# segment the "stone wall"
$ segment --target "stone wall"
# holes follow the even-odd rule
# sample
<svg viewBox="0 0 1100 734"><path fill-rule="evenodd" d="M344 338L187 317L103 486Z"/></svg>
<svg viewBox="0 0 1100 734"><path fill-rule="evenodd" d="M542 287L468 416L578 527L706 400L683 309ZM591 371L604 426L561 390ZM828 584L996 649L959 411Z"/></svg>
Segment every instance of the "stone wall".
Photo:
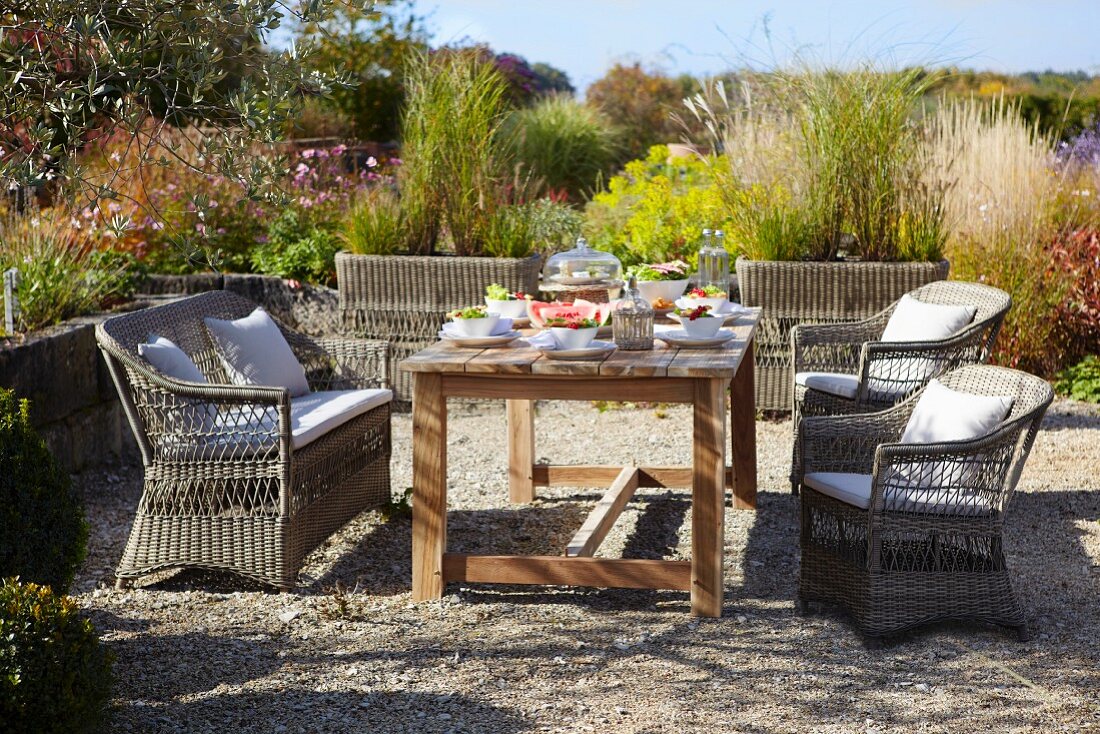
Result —
<svg viewBox="0 0 1100 734"><path fill-rule="evenodd" d="M32 420L61 464L73 472L96 466L109 466L138 459L139 454L114 386L95 341L94 326L113 314L104 314L75 319L20 339L0 339L0 387L14 389L17 395L32 400ZM282 279L266 276L201 274L180 276L152 275L142 289L148 293L129 306L135 308L209 290L226 289L252 300L291 327L316 336L339 333L340 325L336 290L311 286L293 287Z"/></svg>
<svg viewBox="0 0 1100 734"><path fill-rule="evenodd" d="M158 296L188 295L206 291L223 289L238 294L263 306L271 314L292 328L313 336L335 335L341 333L341 318L339 313L337 290L325 287L308 285L292 286L289 282L277 277L257 275L220 274L200 274L196 275L151 275L142 290L148 294Z"/></svg>
<svg viewBox="0 0 1100 734"><path fill-rule="evenodd" d="M19 397L31 399L31 421L40 431L55 457L70 471L79 471L89 467L115 464L137 457L137 448L125 419L115 388L95 342L94 327L106 314L73 320L29 336L22 341L8 340L0 341L0 386L14 390Z"/></svg>

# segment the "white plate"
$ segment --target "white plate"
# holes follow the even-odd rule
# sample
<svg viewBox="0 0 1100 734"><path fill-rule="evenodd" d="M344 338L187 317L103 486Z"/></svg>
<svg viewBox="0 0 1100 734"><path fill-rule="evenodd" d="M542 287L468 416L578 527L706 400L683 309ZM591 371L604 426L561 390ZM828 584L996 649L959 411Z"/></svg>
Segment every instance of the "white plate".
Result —
<svg viewBox="0 0 1100 734"><path fill-rule="evenodd" d="M716 336L708 338L692 338L683 329L670 329L655 332L655 338L660 339L675 347L708 348L718 347L726 343L735 337L734 331L721 329Z"/></svg>
<svg viewBox="0 0 1100 734"><path fill-rule="evenodd" d="M460 347L475 347L486 348L500 346L505 346L521 336L519 331L512 330L504 334L485 337L460 337L447 335L441 336L442 340Z"/></svg>
<svg viewBox="0 0 1100 734"><path fill-rule="evenodd" d="M600 341L593 341L590 346L582 349L563 350L552 347L538 347L538 351L550 359L575 360L588 360L600 358L616 349L615 343Z"/></svg>

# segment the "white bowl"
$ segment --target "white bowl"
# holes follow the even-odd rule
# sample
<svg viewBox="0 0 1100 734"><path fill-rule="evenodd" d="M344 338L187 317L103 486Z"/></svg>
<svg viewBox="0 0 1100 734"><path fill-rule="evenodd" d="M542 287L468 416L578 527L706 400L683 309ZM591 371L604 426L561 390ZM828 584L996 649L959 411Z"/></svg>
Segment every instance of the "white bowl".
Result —
<svg viewBox="0 0 1100 734"><path fill-rule="evenodd" d="M491 314L496 314L513 320L523 318L527 316L527 299L515 300L493 300L486 298L487 311Z"/></svg>
<svg viewBox="0 0 1100 734"><path fill-rule="evenodd" d="M462 318L452 319L456 330L461 337L486 337L492 334L498 322L501 318L499 314L490 314L486 317L478 318Z"/></svg>
<svg viewBox="0 0 1100 734"><path fill-rule="evenodd" d="M659 298L669 302L673 302L682 296L688 284L688 279L680 280L650 281L639 281L637 284L640 295L652 304Z"/></svg>
<svg viewBox="0 0 1100 734"><path fill-rule="evenodd" d="M582 349L587 348L595 338L599 329L597 327L593 327L578 329L572 329L564 327L551 327L550 332L557 348L565 350Z"/></svg>
<svg viewBox="0 0 1100 734"><path fill-rule="evenodd" d="M691 320L684 316L681 316L680 321L681 328L692 338L707 338L714 337L722 326L724 322L723 317L703 317Z"/></svg>
<svg viewBox="0 0 1100 734"><path fill-rule="evenodd" d="M690 298L686 296L677 300L677 305L681 308L692 309L702 305L710 306L710 313L715 314L721 312L725 307L728 302L726 298Z"/></svg>

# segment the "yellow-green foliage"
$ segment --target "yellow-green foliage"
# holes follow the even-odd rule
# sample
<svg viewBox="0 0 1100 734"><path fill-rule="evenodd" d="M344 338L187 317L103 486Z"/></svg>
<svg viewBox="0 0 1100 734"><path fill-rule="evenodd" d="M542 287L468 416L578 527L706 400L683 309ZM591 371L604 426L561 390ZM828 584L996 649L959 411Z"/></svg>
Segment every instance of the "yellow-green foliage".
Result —
<svg viewBox="0 0 1100 734"><path fill-rule="evenodd" d="M660 263L681 258L694 265L702 227L733 229L722 200L714 184L711 169L707 162L697 157L669 159L669 147L660 145L650 148L647 158L628 163L622 173L612 178L607 191L597 194L586 208L585 234L594 247L612 252L626 264ZM727 242L736 255L734 244Z"/></svg>
<svg viewBox="0 0 1100 734"><path fill-rule="evenodd" d="M38 734L78 734L96 731L103 717L111 686L111 654L100 643L92 624L79 616L77 605L69 598L56 596L49 587L7 579L0 583L0 730L7 732L34 732Z"/></svg>

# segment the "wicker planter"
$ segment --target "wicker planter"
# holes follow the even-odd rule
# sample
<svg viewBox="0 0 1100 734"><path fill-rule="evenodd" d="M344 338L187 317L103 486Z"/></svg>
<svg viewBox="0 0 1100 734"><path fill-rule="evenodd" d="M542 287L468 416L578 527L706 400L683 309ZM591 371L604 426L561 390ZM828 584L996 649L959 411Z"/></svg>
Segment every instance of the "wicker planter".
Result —
<svg viewBox="0 0 1100 734"><path fill-rule="evenodd" d="M508 258L437 256L403 256L359 255L343 252L336 254L339 305L346 328L354 335L389 341L392 347L390 384L395 391L395 400L407 405L411 398L411 377L397 369L397 364L404 358L434 341L447 312L457 308L483 303L485 286L495 282L512 291L537 292L541 260L536 254L528 258Z"/></svg>
<svg viewBox="0 0 1100 734"><path fill-rule="evenodd" d="M791 406L790 330L796 323L831 323L860 320L877 313L909 291L930 282L948 278L949 263L945 260L938 262L834 262L758 261L739 258L736 263L742 305L763 307L763 317L756 338L756 407L763 410L789 410Z"/></svg>

